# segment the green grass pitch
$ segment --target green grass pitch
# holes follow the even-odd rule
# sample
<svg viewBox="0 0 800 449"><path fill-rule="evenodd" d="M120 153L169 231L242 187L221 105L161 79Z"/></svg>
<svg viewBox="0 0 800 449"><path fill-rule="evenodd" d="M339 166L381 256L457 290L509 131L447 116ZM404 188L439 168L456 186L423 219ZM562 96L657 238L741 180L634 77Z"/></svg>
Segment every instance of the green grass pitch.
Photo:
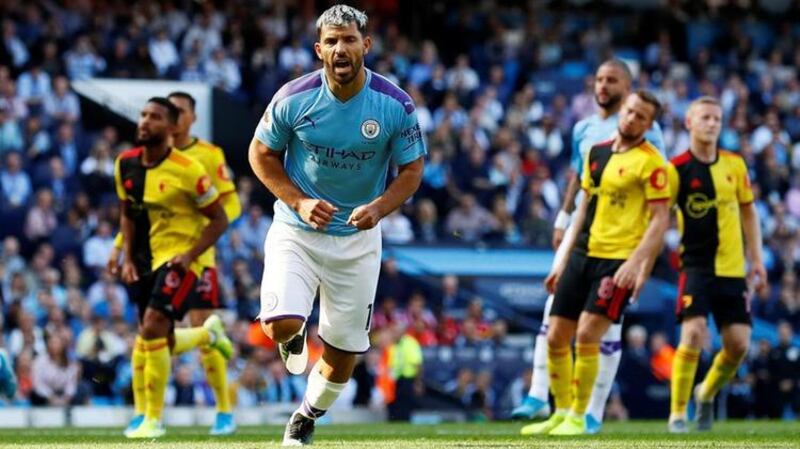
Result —
<svg viewBox="0 0 800 449"><path fill-rule="evenodd" d="M659 421L639 421L624 423L607 423L601 435L567 438L545 437L535 438L518 436L520 423L482 423L429 425L387 424L335 425L319 426L315 435L315 447L408 449L415 448L526 448L536 447L551 448L769 448L800 448L800 422L730 421L716 424L712 433L673 436L666 432L666 423ZM276 426L240 428L235 436L213 438L206 435L208 428L170 428L166 437L155 441L127 441L120 433L122 429L14 429L0 430L0 447L70 448L81 449L99 448L232 449L254 449L279 447L284 428Z"/></svg>

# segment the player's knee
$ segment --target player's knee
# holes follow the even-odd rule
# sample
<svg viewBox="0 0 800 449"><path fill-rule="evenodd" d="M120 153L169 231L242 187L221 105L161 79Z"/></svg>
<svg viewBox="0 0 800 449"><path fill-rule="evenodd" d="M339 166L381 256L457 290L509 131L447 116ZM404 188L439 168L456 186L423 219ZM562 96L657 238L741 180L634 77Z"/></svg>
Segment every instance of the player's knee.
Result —
<svg viewBox="0 0 800 449"><path fill-rule="evenodd" d="M141 327L142 338L149 339L163 338L169 335L172 324L170 320L163 314L153 309L148 309L144 317Z"/></svg>
<svg viewBox="0 0 800 449"><path fill-rule="evenodd" d="M554 327L551 327L548 332L547 337L547 342L549 347L561 347L566 346L570 344L570 338L568 334Z"/></svg>
<svg viewBox="0 0 800 449"><path fill-rule="evenodd" d="M736 339L724 343L724 347L726 352L733 358L737 360L741 360L746 354L749 349L749 341L746 339Z"/></svg>
<svg viewBox="0 0 800 449"><path fill-rule="evenodd" d="M696 318L697 319L688 320L683 323L683 329L681 335L681 343L694 348L698 348L703 346L703 340L707 331L707 327L704 319Z"/></svg>
<svg viewBox="0 0 800 449"><path fill-rule="evenodd" d="M208 309L196 309L194 310L190 310L188 314L188 318L191 326L196 327L202 326L205 321L213 312L212 310Z"/></svg>
<svg viewBox="0 0 800 449"><path fill-rule="evenodd" d="M583 343L599 343L600 339L597 335L597 332L587 326L584 326L579 328L576 334L576 342Z"/></svg>
<svg viewBox="0 0 800 449"><path fill-rule="evenodd" d="M261 323L262 330L268 338L276 342L281 343L285 342L299 333L302 328L303 321L298 319L284 319L266 323L264 322Z"/></svg>

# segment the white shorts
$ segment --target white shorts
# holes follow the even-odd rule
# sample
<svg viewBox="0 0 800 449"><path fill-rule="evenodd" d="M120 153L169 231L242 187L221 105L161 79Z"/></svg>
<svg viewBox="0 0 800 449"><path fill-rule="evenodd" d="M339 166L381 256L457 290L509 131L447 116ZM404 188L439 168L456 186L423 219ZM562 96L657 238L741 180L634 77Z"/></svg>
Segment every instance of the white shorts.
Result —
<svg viewBox="0 0 800 449"><path fill-rule="evenodd" d="M258 318L264 323L286 318L295 318L305 321L311 314L318 287L320 294L320 309L319 336L326 343L334 348L347 352L362 353L369 349L369 329L380 268L382 247L380 226L348 236L335 236L301 229L283 222L274 222L269 229L265 242L265 259L261 290L261 310Z"/></svg>

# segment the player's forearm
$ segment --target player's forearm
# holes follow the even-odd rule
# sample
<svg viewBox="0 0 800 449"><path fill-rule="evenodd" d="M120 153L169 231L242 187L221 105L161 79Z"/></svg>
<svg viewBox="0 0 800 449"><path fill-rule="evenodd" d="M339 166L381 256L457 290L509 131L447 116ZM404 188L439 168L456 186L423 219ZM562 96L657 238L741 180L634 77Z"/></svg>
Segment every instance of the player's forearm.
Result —
<svg viewBox="0 0 800 449"><path fill-rule="evenodd" d="M753 203L741 207L741 211L746 249L746 256L751 263L763 263L762 246L762 239L758 217Z"/></svg>
<svg viewBox="0 0 800 449"><path fill-rule="evenodd" d="M277 153L273 152L262 143L254 138L251 142L248 155L249 160L252 170L265 187L276 197L288 205L296 212L300 201L308 198L291 180L286 173L282 163Z"/></svg>
<svg viewBox="0 0 800 449"><path fill-rule="evenodd" d="M587 201L582 201L578 207L572 225L566 234L562 243L566 248L566 254L570 254L574 247L579 233L584 224L589 202Z"/></svg>
<svg viewBox="0 0 800 449"><path fill-rule="evenodd" d="M211 219L201 233L199 238L187 253L190 260L194 260L198 257L214 244L224 232L228 225L228 219L222 207L216 202L207 212L207 216Z"/></svg>
<svg viewBox="0 0 800 449"><path fill-rule="evenodd" d="M633 260L641 264L643 268L649 273L663 244L663 237L669 225L669 212L667 200L651 204L650 209L651 218L645 233L640 242L632 254L629 259Z"/></svg>
<svg viewBox="0 0 800 449"><path fill-rule="evenodd" d="M129 262L133 260L133 237L135 234L135 225L128 215L129 204L126 202L122 202L122 210L120 214L120 227L122 235L123 243L122 247L124 255L123 256L125 260Z"/></svg>
<svg viewBox="0 0 800 449"><path fill-rule="evenodd" d="M384 217L399 207L410 197L417 191L421 182L424 165L423 159L421 158L400 167L397 176L388 187L384 193L373 201L379 212L381 217Z"/></svg>
<svg viewBox="0 0 800 449"><path fill-rule="evenodd" d="M569 178L566 190L564 194L563 200L560 211L561 210L568 214L572 213L575 207L574 205L576 196L579 189L579 179L577 175L573 170L569 170Z"/></svg>

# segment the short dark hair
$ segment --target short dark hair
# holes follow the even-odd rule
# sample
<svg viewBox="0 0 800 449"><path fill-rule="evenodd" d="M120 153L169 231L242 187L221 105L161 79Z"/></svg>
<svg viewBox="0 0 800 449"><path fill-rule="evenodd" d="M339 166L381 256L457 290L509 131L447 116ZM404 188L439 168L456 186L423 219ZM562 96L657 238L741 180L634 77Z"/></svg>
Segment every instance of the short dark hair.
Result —
<svg viewBox="0 0 800 449"><path fill-rule="evenodd" d="M635 96L636 95L642 100L647 103L654 107L654 111L652 119L655 121L659 119L662 111L662 106L660 102L656 96L652 93L643 89L639 89L634 92Z"/></svg>
<svg viewBox="0 0 800 449"><path fill-rule="evenodd" d="M621 70L628 82L632 82L633 78L633 75L627 63L620 59L616 58L612 58L602 62L598 69L603 66L608 65L615 67Z"/></svg>
<svg viewBox="0 0 800 449"><path fill-rule="evenodd" d="M168 99L173 97L180 98L187 100L190 104L191 110L194 111L195 109L196 101L193 96L186 92L182 91L175 91L170 93L169 93L167 97Z"/></svg>
<svg viewBox="0 0 800 449"><path fill-rule="evenodd" d="M146 102L150 103L154 103L162 106L167 109L168 113L168 117L171 123L175 124L178 120L180 114L180 110L165 97L152 97Z"/></svg>

